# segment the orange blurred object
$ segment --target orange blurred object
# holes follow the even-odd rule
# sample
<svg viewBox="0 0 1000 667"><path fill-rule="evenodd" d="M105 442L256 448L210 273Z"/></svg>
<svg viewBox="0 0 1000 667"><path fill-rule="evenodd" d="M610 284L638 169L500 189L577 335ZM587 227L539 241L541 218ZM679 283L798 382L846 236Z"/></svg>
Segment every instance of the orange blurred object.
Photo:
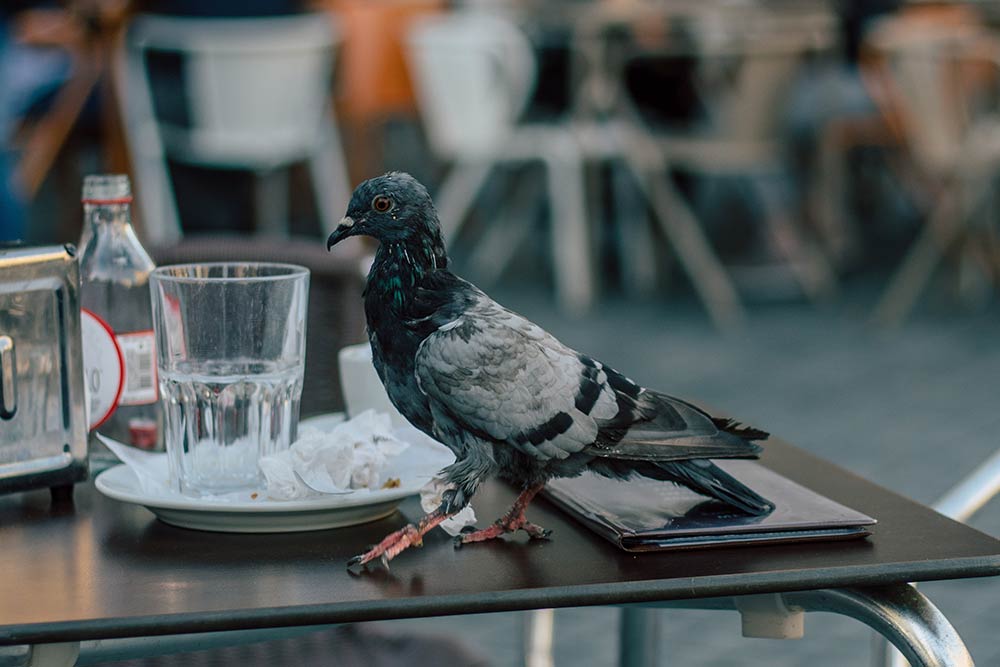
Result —
<svg viewBox="0 0 1000 667"><path fill-rule="evenodd" d="M413 18L442 10L442 0L317 0L316 8L331 11L336 15L343 42L338 70L338 108L343 119L349 122L365 122L395 114L414 114L416 109L415 100L404 51L406 32Z"/></svg>
<svg viewBox="0 0 1000 667"><path fill-rule="evenodd" d="M379 149L383 144L380 133L388 119L401 116L416 119L417 107L405 53L406 34L414 18L441 11L444 7L444 0L312 0L311 10L331 12L342 40L337 66L334 99L339 121L342 127L348 169L354 181L373 176L385 168Z"/></svg>

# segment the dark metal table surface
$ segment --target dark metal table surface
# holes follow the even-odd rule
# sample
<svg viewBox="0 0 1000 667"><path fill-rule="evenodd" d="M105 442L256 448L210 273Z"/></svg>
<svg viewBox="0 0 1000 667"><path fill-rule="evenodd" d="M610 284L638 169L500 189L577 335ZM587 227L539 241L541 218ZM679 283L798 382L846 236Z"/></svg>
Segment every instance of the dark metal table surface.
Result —
<svg viewBox="0 0 1000 667"><path fill-rule="evenodd" d="M0 645L49 643L85 640L568 606L620 604L889 584L903 582L1000 574L1000 542L777 440L768 444L763 463L798 482L879 520L870 537L862 540L639 554L624 553L574 522L542 498L528 510L534 521L553 530L552 540L527 543L524 537L455 549L441 530L428 535L423 549L412 549L393 561L391 572L352 574L345 569L345 560L421 513L416 498L406 501L397 515L357 527L313 532L256 535L201 532L166 526L145 509L104 498L88 483L77 488L73 505L53 505L46 490L0 497ZM491 482L475 498L480 522L497 517L515 497L511 488Z"/></svg>

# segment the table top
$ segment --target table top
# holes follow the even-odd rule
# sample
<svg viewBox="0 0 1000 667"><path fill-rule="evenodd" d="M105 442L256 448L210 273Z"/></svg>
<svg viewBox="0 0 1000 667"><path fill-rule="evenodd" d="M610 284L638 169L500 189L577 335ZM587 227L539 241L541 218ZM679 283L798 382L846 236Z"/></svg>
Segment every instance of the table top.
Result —
<svg viewBox="0 0 1000 667"><path fill-rule="evenodd" d="M777 440L766 445L764 464L818 492L879 519L870 537L860 540L636 554L621 552L540 497L527 512L533 521L554 531L551 540L530 542L523 536L454 550L448 535L436 529L426 537L423 549L410 549L392 562L391 572L348 573L347 559L421 513L417 499L408 499L392 517L364 525L324 531L265 535L208 533L172 527L155 519L148 510L103 498L90 483L78 486L73 505L53 505L45 490L0 497L0 645L330 623L550 607L634 603L1000 574L1000 542ZM511 487L489 482L473 500L482 525L500 515L515 496Z"/></svg>

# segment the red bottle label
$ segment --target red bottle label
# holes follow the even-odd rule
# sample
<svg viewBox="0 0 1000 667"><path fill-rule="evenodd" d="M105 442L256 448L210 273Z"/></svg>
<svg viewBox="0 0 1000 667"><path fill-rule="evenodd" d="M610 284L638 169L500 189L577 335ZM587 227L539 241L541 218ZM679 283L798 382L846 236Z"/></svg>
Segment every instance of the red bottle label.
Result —
<svg viewBox="0 0 1000 667"><path fill-rule="evenodd" d="M123 389L125 372L124 358L115 336L109 325L101 318L87 309L81 309L81 328L83 347L83 360L85 384L85 399L90 430L96 429L110 418L118 404Z"/></svg>

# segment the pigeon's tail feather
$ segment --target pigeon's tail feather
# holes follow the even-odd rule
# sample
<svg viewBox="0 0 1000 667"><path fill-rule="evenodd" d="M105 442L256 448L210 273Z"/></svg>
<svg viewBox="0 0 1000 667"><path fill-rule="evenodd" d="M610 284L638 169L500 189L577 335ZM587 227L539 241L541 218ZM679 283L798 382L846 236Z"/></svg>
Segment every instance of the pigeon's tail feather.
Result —
<svg viewBox="0 0 1000 667"><path fill-rule="evenodd" d="M765 440L771 435L767 432L750 426L745 426L733 419L723 418L711 417L713 424L722 431L739 437L749 441L758 440Z"/></svg>
<svg viewBox="0 0 1000 667"><path fill-rule="evenodd" d="M758 494L710 461L702 459L679 462L660 462L652 465L653 471L645 470L641 473L654 478L662 478L656 473L662 473L664 479L682 484L698 493L718 500L752 515L765 515L774 510L775 505Z"/></svg>

